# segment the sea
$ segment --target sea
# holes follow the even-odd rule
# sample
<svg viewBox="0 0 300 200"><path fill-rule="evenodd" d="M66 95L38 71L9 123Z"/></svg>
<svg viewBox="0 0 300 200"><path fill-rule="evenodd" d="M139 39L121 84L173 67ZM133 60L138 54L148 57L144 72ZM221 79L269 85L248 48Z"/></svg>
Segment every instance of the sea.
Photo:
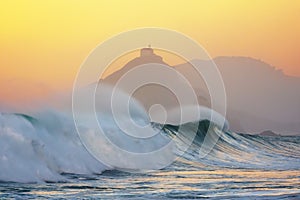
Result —
<svg viewBox="0 0 300 200"><path fill-rule="evenodd" d="M26 112L0 112L0 199L296 199L300 199L300 136L271 136L255 135L251 133L237 133L230 130L230 124L218 115L213 121L209 114L215 113L207 108L199 108L203 115L198 118L189 118L178 124L152 122L143 109L137 103L133 102L131 117L139 124L148 124L147 130L154 130L158 135L140 138L123 133L127 131L136 132L129 125L132 121L125 115L117 112L117 117L121 124L117 123L115 118L106 104L97 112L91 114L83 110L74 122L74 113L58 109L33 110ZM96 114L105 136L98 133L92 122ZM167 146L172 143L161 153L148 157L150 153ZM126 151L116 151L115 146ZM137 133L143 135L144 132L138 129ZM198 106L187 110L198 110ZM124 132L123 125L128 129ZM107 143L108 138L113 144Z"/></svg>
<svg viewBox="0 0 300 200"><path fill-rule="evenodd" d="M200 199L204 198L219 199L300 199L300 136L264 136L236 133L228 131L223 131L213 149L204 158L199 158L199 149L207 132L210 122L205 120L192 124L198 124L196 136L187 150L169 165L161 169L143 171L135 170L124 170L105 166L91 156L80 142L76 132L68 127L71 123L54 113L38 118L22 114L1 113L0 121L0 199L7 199L129 199ZM173 138L179 131L178 126L155 124L156 129L158 126L166 137ZM48 127L50 122L54 127Z"/></svg>

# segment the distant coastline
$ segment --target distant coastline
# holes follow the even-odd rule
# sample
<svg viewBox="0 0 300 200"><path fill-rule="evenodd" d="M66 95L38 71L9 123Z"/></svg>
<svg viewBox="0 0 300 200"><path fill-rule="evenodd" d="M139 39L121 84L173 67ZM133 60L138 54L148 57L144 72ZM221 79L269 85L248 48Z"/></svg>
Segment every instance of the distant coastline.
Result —
<svg viewBox="0 0 300 200"><path fill-rule="evenodd" d="M237 132L277 136L279 132L282 135L294 135L300 134L300 109L300 97L300 93L294 92L299 90L300 82L300 78L286 75L283 72L261 60L248 57L236 56L220 56L210 60L192 60L188 62L172 66L164 62L163 58L155 53L155 49L145 48L141 50L140 56L130 61L120 69L101 80L106 83L114 85L125 73L139 65L153 63L162 64L174 69L181 74L188 80L195 91L200 105L210 107L210 96L204 80L194 68L192 64L196 63L202 70L206 70L216 64L220 72L224 82L227 98L227 113L226 117L228 120L232 131ZM143 92L139 91L135 93L134 97L138 99L148 109L150 105L157 103L161 104L165 107L172 107L178 104L176 100L168 90L152 86L146 86ZM182 81L179 77L174 82L179 89L182 85Z"/></svg>

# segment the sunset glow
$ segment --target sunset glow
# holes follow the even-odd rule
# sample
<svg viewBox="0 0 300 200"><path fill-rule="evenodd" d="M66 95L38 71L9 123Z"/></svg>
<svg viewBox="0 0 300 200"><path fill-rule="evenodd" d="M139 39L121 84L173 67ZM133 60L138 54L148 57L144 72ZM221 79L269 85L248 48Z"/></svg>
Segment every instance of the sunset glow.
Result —
<svg viewBox="0 0 300 200"><path fill-rule="evenodd" d="M300 37L299 14L300 1L241 1L227 0L225 1L171 1L118 1L2 1L0 8L0 50L1 56L0 63L1 71L0 75L1 91L6 90L9 85L7 81L18 80L42 83L53 89L62 89L71 87L81 63L97 45L112 36L124 31L140 27L146 27L150 26L167 28L179 31L197 40L208 52L212 57L223 56L247 56L262 60L278 68L283 69L284 73L293 76L300 76L300 61L299 57Z"/></svg>

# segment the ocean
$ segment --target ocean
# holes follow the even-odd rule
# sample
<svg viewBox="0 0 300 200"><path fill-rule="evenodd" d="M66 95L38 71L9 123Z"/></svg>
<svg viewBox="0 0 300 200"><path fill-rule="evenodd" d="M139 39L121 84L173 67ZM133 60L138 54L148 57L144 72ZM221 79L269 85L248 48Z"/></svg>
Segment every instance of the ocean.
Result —
<svg viewBox="0 0 300 200"><path fill-rule="evenodd" d="M183 130L178 126L152 123L153 129L158 129L163 137L168 140L176 138L181 130L185 132L175 140L176 148L174 152L177 156L175 161L163 168L154 170L123 169L111 166L107 166L97 160L87 150L80 140L71 120L57 112L45 112L34 116L12 113L0 113L0 199L7 199L76 199L130 199L195 199L199 198L224 199L300 199L300 136L264 136L236 133L222 129L208 120L202 120L182 124ZM212 150L204 157L199 156L199 150L205 139L211 124L212 130L217 132L219 137ZM193 140L186 151L182 152L180 146L186 142L185 137L191 134L195 133ZM132 146L131 142L126 143L122 137L122 144Z"/></svg>

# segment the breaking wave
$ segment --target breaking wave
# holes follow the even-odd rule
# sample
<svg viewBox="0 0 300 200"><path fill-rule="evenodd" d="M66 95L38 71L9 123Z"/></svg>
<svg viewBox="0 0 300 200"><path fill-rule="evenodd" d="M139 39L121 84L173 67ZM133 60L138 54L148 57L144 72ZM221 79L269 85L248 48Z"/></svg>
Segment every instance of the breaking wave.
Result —
<svg viewBox="0 0 300 200"><path fill-rule="evenodd" d="M132 138L124 133L113 120L109 112L100 113L104 129L115 143L132 152L148 152L164 146L167 142L174 141L175 147L169 156L177 155L181 157L176 162L187 162L192 165L219 167L265 169L300 169L300 136L278 137L272 137L233 133L228 130L228 124L220 124L222 117L209 109L197 106L202 115L198 118L191 118L180 124L150 122L149 118L137 103L133 103L131 107L135 112L132 116L137 123L144 124L150 123L152 129L161 133L159 138L151 137L151 143L144 142L143 138ZM51 181L55 182L68 181L68 177L63 175L67 173L78 174L100 174L106 170L128 167L134 169L136 165L129 163L124 159L108 157L113 160L120 162L114 166L103 163L96 159L85 147L77 132L72 115L54 110L49 110L28 115L16 113L0 113L0 181L9 182L38 182ZM96 131L86 123L85 129L87 132ZM109 149L103 150L99 153L113 155ZM216 116L214 121L209 119L213 112ZM187 144L189 148L185 152L181 152ZM128 119L124 118L123 123L129 123Z"/></svg>

